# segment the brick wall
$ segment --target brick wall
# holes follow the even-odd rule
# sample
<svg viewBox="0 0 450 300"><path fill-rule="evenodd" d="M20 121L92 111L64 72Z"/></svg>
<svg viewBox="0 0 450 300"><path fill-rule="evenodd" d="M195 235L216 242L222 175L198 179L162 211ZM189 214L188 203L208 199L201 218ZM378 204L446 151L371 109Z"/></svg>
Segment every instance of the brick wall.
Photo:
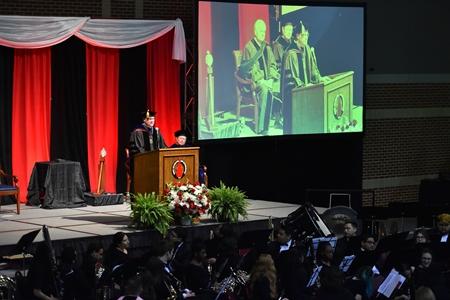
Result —
<svg viewBox="0 0 450 300"><path fill-rule="evenodd" d="M67 1L61 0L2 0L0 3L0 14L11 15L20 15L43 16L79 16L102 17L102 0Z"/></svg>
<svg viewBox="0 0 450 300"><path fill-rule="evenodd" d="M391 84L368 84L366 90L366 112L368 116L375 109L381 112L381 116L366 119L363 143L363 183L375 179L385 179L387 183L381 183L379 187L375 188L377 205L386 205L390 202L411 202L418 201L418 193L420 178L432 175L436 175L441 172L450 170L450 138L448 134L450 130L450 116L446 115L438 116L433 116L433 111L427 115L430 109L444 110L450 108L450 83L415 83ZM395 118L395 115L412 109L412 113ZM416 184L408 184L408 178L415 178ZM421 111L425 114L419 117L414 114ZM371 202L366 198L363 204L367 206ZM388 117L383 117L383 112L388 112ZM406 181L402 184L395 181Z"/></svg>

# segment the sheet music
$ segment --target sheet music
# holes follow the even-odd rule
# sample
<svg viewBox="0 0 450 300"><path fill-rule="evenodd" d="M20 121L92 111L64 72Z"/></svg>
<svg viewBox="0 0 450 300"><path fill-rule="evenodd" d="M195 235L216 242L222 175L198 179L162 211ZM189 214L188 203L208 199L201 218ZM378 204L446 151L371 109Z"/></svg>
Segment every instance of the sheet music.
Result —
<svg viewBox="0 0 450 300"><path fill-rule="evenodd" d="M405 277L400 274L394 269L393 268L387 277L382 283L378 289L378 293L382 294L387 297L389 298L392 294L394 290L400 288L406 279Z"/></svg>
<svg viewBox="0 0 450 300"><path fill-rule="evenodd" d="M335 250L336 245L337 241L337 237L321 237L317 238L313 238L312 240L312 244L314 253L314 256L316 256L317 248L318 248L318 244L323 241L325 242L329 242L334 250ZM307 256L311 256L310 250L308 247L308 251Z"/></svg>
<svg viewBox="0 0 450 300"><path fill-rule="evenodd" d="M355 255L351 255L349 256L345 256L339 266L339 268L342 272L346 273L351 265L355 258Z"/></svg>
<svg viewBox="0 0 450 300"><path fill-rule="evenodd" d="M439 242L446 243L448 239L448 234L445 234L447 235L443 235L441 238L441 241Z"/></svg>
<svg viewBox="0 0 450 300"><path fill-rule="evenodd" d="M322 266L319 266L314 269L310 279L306 287L308 288L309 287L313 286L316 282L318 278L320 272L322 268Z"/></svg>

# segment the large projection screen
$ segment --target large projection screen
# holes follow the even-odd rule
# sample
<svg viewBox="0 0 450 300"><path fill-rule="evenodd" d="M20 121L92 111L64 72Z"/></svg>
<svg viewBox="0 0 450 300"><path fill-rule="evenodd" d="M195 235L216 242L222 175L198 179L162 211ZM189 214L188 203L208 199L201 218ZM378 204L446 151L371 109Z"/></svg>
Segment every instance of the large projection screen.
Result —
<svg viewBox="0 0 450 300"><path fill-rule="evenodd" d="M364 6L304 6L253 4L198 1L198 140L204 140L270 136L361 132L363 128L364 48Z"/></svg>

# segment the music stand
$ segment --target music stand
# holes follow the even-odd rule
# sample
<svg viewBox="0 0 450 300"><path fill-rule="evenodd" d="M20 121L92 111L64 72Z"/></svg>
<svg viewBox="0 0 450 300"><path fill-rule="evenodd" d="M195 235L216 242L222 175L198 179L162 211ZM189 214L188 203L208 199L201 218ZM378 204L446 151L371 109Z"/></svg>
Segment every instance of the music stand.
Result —
<svg viewBox="0 0 450 300"><path fill-rule="evenodd" d="M25 234L20 238L15 247L13 251L13 255L18 254L24 254L31 246L38 233L42 230L40 229L30 232Z"/></svg>
<svg viewBox="0 0 450 300"><path fill-rule="evenodd" d="M27 253L33 242L41 230L42 229L39 229L25 234L20 238L12 252L12 256L18 255L22 255L22 271L26 272L25 271L25 261Z"/></svg>

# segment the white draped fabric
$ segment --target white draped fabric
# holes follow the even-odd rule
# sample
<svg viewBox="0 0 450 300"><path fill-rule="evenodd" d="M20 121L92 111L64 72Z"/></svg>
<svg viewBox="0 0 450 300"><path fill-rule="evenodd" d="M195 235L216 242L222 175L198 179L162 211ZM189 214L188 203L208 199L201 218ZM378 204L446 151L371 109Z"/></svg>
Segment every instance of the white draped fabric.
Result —
<svg viewBox="0 0 450 300"><path fill-rule="evenodd" d="M34 49L38 48L49 47L62 42L74 35L91 45L109 48L130 48L145 44L157 38L174 29L174 37L172 58L181 62L186 62L186 50L184 30L180 18L174 21L168 20L122 20L100 19L91 19L87 17L41 17L19 16L8 16L0 15L0 45L15 48L23 48Z"/></svg>

